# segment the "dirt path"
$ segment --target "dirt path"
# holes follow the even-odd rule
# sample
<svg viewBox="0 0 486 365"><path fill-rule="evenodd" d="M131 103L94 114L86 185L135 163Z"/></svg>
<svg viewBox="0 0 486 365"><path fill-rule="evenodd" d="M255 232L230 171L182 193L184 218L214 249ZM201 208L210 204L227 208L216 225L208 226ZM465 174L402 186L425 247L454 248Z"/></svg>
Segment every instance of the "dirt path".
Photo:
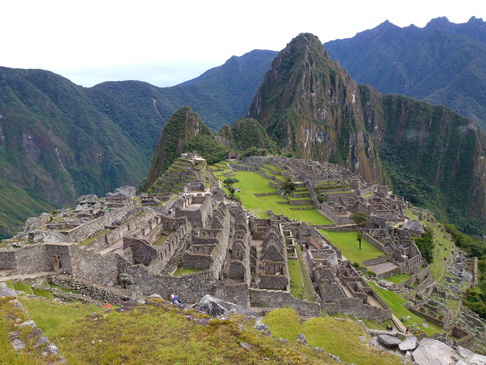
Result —
<svg viewBox="0 0 486 365"><path fill-rule="evenodd" d="M54 272L37 272L39 273L25 274L21 274L6 276L1 276L0 278L0 282L11 280L18 280L33 279L50 275L54 274Z"/></svg>

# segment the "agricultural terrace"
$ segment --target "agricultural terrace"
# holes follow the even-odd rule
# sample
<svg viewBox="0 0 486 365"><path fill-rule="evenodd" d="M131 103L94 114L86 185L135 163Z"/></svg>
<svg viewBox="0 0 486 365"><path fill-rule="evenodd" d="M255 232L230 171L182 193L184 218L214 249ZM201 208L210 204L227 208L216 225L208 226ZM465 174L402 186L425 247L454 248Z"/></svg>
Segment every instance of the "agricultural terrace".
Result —
<svg viewBox="0 0 486 365"><path fill-rule="evenodd" d="M225 165L220 163L212 166L212 168L218 178L222 181L229 177L238 179L240 181L233 185L238 191L237 195L241 200L244 207L260 218L268 218L267 210L271 210L276 214L285 216L291 219L306 222L313 225L328 225L333 223L329 219L320 213L312 206L292 206L288 203L288 199L281 197L276 189L269 185L269 180L256 172L250 171L233 171ZM254 196L255 192L257 194L274 193L274 195L262 196ZM299 209L291 209L296 207L301 208L305 208L305 210ZM227 189L224 190L228 193Z"/></svg>
<svg viewBox="0 0 486 365"><path fill-rule="evenodd" d="M364 261L376 258L385 254L379 250L363 237L362 240L362 247L360 250L357 239L358 231L340 232L335 232L319 229L319 232L333 244L342 251L343 256L351 262L356 262L361 263Z"/></svg>
<svg viewBox="0 0 486 365"><path fill-rule="evenodd" d="M441 327L409 311L403 304L408 302L398 294L392 291L389 291L381 288L373 282L369 281L369 284L380 296L392 310L393 313L398 319L403 317L408 318L404 325L409 326L414 333L414 328L425 333L429 337L434 335L441 331Z"/></svg>

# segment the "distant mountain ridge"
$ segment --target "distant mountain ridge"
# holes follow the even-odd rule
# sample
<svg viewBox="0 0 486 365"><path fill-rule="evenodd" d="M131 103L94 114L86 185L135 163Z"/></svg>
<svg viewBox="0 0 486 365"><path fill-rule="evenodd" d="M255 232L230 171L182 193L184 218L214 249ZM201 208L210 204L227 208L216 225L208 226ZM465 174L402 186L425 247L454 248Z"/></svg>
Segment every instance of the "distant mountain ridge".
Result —
<svg viewBox="0 0 486 365"><path fill-rule="evenodd" d="M395 192L414 203L434 210L440 218L452 221L471 232L483 233L486 226L486 138L474 123L443 106L437 106L399 95L383 95L368 85L359 85L351 79L346 70L333 61L321 45L317 37L311 34L301 34L289 43L275 59L249 109L248 116L257 119L284 151L292 153L297 157L310 158L343 164L369 181L392 183Z"/></svg>
<svg viewBox="0 0 486 365"><path fill-rule="evenodd" d="M463 115L471 118L486 132L486 21L473 17L466 23L460 24L450 23L446 17L432 19L423 29L413 25L401 28L387 21L372 29L361 32L352 38L332 41L324 44L330 55L341 64L358 83L371 85L381 92L387 94L396 93L438 104L445 105Z"/></svg>

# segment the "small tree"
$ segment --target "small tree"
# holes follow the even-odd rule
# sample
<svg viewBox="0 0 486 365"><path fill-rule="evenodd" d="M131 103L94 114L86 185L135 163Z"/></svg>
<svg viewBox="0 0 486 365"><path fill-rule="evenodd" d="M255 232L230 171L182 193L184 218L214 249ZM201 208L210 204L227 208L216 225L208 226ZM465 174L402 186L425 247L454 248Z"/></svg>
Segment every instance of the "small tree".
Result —
<svg viewBox="0 0 486 365"><path fill-rule="evenodd" d="M235 178L228 178L223 181L223 183L229 190L229 187L232 187L232 185L239 182L239 180Z"/></svg>
<svg viewBox="0 0 486 365"><path fill-rule="evenodd" d="M357 238L357 239L359 243L359 249L363 248L361 247L362 242L363 230L367 222L369 222L369 218L367 213L361 212L351 213L350 218L358 226L359 232Z"/></svg>
<svg viewBox="0 0 486 365"><path fill-rule="evenodd" d="M294 190L295 192L296 187L295 182L294 184L290 178L286 178L281 187L282 192L286 195L290 195Z"/></svg>

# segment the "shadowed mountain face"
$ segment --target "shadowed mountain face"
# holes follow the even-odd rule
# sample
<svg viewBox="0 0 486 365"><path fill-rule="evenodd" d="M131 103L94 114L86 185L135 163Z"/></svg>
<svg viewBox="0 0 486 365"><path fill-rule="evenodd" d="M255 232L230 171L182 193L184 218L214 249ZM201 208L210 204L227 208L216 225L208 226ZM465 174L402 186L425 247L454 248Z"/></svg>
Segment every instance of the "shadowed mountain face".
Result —
<svg viewBox="0 0 486 365"><path fill-rule="evenodd" d="M123 131L111 120L101 113L86 95L83 89L64 78L53 73L39 70L19 70L0 68L0 170L2 193L0 236L7 236L15 224L19 224L30 215L37 215L45 209L50 209L54 206L72 204L75 198L84 192L103 193L118 186L128 183L136 184L145 170L138 163L142 157L141 153L129 143Z"/></svg>
<svg viewBox="0 0 486 365"><path fill-rule="evenodd" d="M486 183L485 138L477 126L465 118L442 106L436 106L397 95L382 95L370 86L358 86L343 69L334 62L322 48L317 37L309 34L301 34L290 42L274 61L249 109L248 116L258 119L281 148L298 156L333 162L343 163L369 181L389 181L397 192L413 203L423 205L435 210L441 218L448 218L473 232L484 231L486 212Z"/></svg>
<svg viewBox="0 0 486 365"><path fill-rule="evenodd" d="M184 105L191 105L215 131L225 124L233 122L244 114L276 52L255 50L240 57L232 57L222 66L212 69L195 79L171 88L160 88L139 81L108 82L89 88L83 88L58 75L42 70L23 70L0 67L0 189L2 200L0 207L0 238L8 237L30 216L34 216L59 206L71 205L78 196L87 193L103 194L120 186L128 184L138 186L147 173L152 155L163 126L173 113Z"/></svg>
<svg viewBox="0 0 486 365"><path fill-rule="evenodd" d="M473 17L465 24L453 24L443 17L431 20L424 29L412 25L401 29L387 21L375 28L359 33L353 38L332 41L324 44L330 55L341 64L358 83L371 85L381 92L402 94L436 104L446 105L457 112L473 119L486 132L486 21Z"/></svg>

